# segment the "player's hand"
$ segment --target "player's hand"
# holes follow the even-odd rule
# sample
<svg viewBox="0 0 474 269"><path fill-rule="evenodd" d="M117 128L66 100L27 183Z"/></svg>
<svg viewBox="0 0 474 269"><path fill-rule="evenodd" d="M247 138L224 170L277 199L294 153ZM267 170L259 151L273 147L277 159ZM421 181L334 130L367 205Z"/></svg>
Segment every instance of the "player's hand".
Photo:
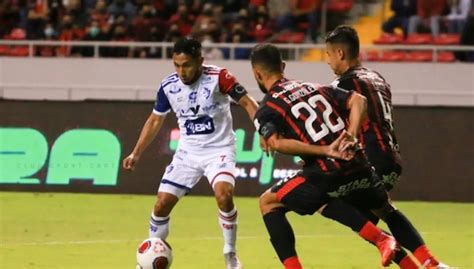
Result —
<svg viewBox="0 0 474 269"><path fill-rule="evenodd" d="M264 151L266 155L270 157L271 156L273 157L275 152L267 143L263 137L261 135L260 138L260 146L262 150L263 151Z"/></svg>
<svg viewBox="0 0 474 269"><path fill-rule="evenodd" d="M328 146L328 150L327 155L329 157L346 160L348 161L352 159L355 155L354 146L356 142L354 142L353 137L353 136L346 131L344 130L336 140Z"/></svg>
<svg viewBox="0 0 474 269"><path fill-rule="evenodd" d="M343 134L340 135L344 137L343 138L340 143L338 149L338 151L342 152L351 150L355 151L358 145L358 139L349 133L345 130L344 129Z"/></svg>
<svg viewBox="0 0 474 269"><path fill-rule="evenodd" d="M124 169L133 171L135 168L137 161L138 163L139 158L132 153L123 160L123 167Z"/></svg>

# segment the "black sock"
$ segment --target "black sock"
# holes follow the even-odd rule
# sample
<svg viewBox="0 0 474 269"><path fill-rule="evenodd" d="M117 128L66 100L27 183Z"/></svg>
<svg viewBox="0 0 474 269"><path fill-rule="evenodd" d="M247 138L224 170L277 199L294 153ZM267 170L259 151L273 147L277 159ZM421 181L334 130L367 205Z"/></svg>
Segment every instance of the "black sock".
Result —
<svg viewBox="0 0 474 269"><path fill-rule="evenodd" d="M408 255L406 251L402 248L401 248L395 252L395 255L393 260L396 264L400 264L400 263L403 259L404 258Z"/></svg>
<svg viewBox="0 0 474 269"><path fill-rule="evenodd" d="M368 221L357 209L341 200L336 199L329 202L323 210L321 214L326 217L336 221L346 226L351 228L353 231L358 233L367 222Z"/></svg>
<svg viewBox="0 0 474 269"><path fill-rule="evenodd" d="M395 210L388 214L385 220L391 232L399 243L404 247L413 252L419 247L425 244L421 236L415 228L407 218L398 210Z"/></svg>
<svg viewBox="0 0 474 269"><path fill-rule="evenodd" d="M290 224L287 219L284 211L276 210L278 211L273 211L264 215L263 218L265 224L268 232L270 236L270 240L281 262L285 261L286 259L291 257L296 256L295 242L295 238L294 233Z"/></svg>

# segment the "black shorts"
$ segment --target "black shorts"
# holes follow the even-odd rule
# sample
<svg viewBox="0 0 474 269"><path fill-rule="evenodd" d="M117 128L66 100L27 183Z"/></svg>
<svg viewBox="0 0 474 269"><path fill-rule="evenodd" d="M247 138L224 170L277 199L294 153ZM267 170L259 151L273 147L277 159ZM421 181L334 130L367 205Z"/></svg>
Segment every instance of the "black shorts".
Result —
<svg viewBox="0 0 474 269"><path fill-rule="evenodd" d="M400 164L393 162L389 163L378 163L374 165L377 174L381 180L384 184L386 189L390 191L394 188L394 187L400 180L401 175L402 171L402 167Z"/></svg>
<svg viewBox="0 0 474 269"><path fill-rule="evenodd" d="M296 174L296 175L288 177L279 181L271 187L270 191L276 194L278 201L285 205L286 208L301 215L311 215L328 202L329 197L323 192L323 190L310 181L305 178L301 171Z"/></svg>
<svg viewBox="0 0 474 269"><path fill-rule="evenodd" d="M388 198L385 188L380 182L375 174L370 170L363 169L355 171L339 171L335 174L321 174L307 173L301 171L295 175L279 181L271 187L271 192L276 193L277 199L288 209L302 215L311 215L324 205L331 199L341 199L346 200L351 203L372 209L380 208Z"/></svg>

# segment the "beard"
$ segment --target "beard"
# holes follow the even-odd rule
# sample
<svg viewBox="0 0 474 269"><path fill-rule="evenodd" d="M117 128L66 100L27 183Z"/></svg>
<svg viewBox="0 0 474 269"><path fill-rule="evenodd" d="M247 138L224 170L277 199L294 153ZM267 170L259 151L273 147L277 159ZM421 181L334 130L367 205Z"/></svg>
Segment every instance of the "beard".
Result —
<svg viewBox="0 0 474 269"><path fill-rule="evenodd" d="M258 86L260 90L263 94L266 94L267 93L267 89L265 87L261 82L257 81Z"/></svg>

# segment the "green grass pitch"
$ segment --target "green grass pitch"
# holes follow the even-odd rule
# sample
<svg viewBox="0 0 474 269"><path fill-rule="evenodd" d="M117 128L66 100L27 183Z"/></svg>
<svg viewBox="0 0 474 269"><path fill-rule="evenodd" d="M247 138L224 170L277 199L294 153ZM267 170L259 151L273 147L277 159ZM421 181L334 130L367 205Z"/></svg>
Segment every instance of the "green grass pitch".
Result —
<svg viewBox="0 0 474 269"><path fill-rule="evenodd" d="M59 268L104 269L135 268L135 251L139 242L147 237L149 215L154 202L155 196L45 193L24 193L0 192L0 268L37 268L52 269ZM289 217L297 237L297 248L305 268L380 268L378 251L348 229L319 215L302 217L290 213ZM397 202L397 206L407 215L418 228L431 249L443 262L459 268L474 268L474 204L410 202ZM213 198L190 196L183 199L172 214L170 235L168 239L174 250L174 259L172 269L205 269L224 268L221 232L218 226L216 206ZM271 246L258 209L258 198L239 198L235 199L239 210L238 250L245 269L282 268ZM399 268L393 264L390 268Z"/></svg>

